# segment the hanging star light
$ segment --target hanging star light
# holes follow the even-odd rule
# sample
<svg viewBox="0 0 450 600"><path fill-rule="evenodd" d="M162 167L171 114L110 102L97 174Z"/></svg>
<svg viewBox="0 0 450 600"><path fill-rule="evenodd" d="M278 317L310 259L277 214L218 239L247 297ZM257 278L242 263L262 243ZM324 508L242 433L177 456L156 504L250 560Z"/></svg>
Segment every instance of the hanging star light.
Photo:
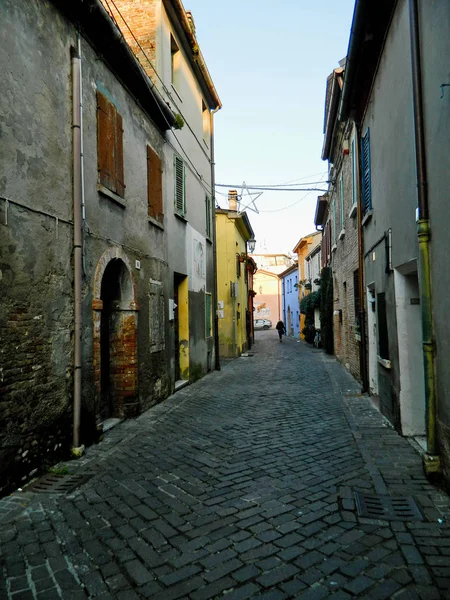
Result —
<svg viewBox="0 0 450 600"><path fill-rule="evenodd" d="M245 181L243 181L241 191L238 202L238 211L241 212L247 209L249 209L259 214L259 211L256 205L255 201L261 196L263 192L250 192L250 191ZM244 197L244 189L249 200L249 203L242 207L243 202L245 202Z"/></svg>

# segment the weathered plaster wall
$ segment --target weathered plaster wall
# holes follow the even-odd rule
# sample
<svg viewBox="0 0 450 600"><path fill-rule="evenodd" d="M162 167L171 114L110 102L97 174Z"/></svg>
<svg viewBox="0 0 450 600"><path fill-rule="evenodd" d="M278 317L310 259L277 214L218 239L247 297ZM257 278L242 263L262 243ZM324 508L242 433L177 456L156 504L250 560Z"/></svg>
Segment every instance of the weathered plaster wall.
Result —
<svg viewBox="0 0 450 600"><path fill-rule="evenodd" d="M424 94L424 108L431 232L431 259L433 310L436 346L437 391L438 409L439 437L447 484L450 488L450 375L448 367L450 352L450 306L448 290L450 289L450 271L448 267L448 226L450 222L450 204L448 198L450 182L448 154L450 135L450 87L443 88L444 93L442 98L440 85L450 83L450 5L444 2L438 3L428 0L420 3L419 10L422 60L422 74Z"/></svg>

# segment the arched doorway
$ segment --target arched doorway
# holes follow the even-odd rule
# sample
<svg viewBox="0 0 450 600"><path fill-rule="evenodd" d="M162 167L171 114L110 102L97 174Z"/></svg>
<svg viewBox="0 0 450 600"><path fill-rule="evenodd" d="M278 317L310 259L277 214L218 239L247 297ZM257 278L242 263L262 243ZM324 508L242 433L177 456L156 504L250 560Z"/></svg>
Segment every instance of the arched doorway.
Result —
<svg viewBox="0 0 450 600"><path fill-rule="evenodd" d="M94 369L97 394L97 406L96 410L98 422L104 422L110 418L124 418L138 413L137 316L136 290L129 263L125 255L118 249L110 249L103 256L97 268L94 291L96 297L93 304L94 312Z"/></svg>

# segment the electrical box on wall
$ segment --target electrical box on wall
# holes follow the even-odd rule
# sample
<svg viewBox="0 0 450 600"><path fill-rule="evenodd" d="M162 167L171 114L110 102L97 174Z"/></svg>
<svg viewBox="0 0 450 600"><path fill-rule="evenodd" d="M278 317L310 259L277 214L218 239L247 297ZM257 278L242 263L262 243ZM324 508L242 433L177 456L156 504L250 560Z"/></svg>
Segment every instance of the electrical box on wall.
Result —
<svg viewBox="0 0 450 600"><path fill-rule="evenodd" d="M141 264L140 260L136 260L135 263L135 268L138 270L142 269L141 268Z"/></svg>
<svg viewBox="0 0 450 600"><path fill-rule="evenodd" d="M175 310L177 307L177 305L172 298L169 298L169 321L173 321L175 317Z"/></svg>

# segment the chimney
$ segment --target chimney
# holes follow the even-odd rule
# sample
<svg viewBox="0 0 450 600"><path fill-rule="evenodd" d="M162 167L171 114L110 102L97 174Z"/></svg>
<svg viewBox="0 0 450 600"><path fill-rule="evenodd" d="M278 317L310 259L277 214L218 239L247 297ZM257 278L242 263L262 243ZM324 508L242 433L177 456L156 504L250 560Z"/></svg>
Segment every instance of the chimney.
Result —
<svg viewBox="0 0 450 600"><path fill-rule="evenodd" d="M228 194L229 210L232 211L237 211L237 191L235 190L229 190Z"/></svg>

